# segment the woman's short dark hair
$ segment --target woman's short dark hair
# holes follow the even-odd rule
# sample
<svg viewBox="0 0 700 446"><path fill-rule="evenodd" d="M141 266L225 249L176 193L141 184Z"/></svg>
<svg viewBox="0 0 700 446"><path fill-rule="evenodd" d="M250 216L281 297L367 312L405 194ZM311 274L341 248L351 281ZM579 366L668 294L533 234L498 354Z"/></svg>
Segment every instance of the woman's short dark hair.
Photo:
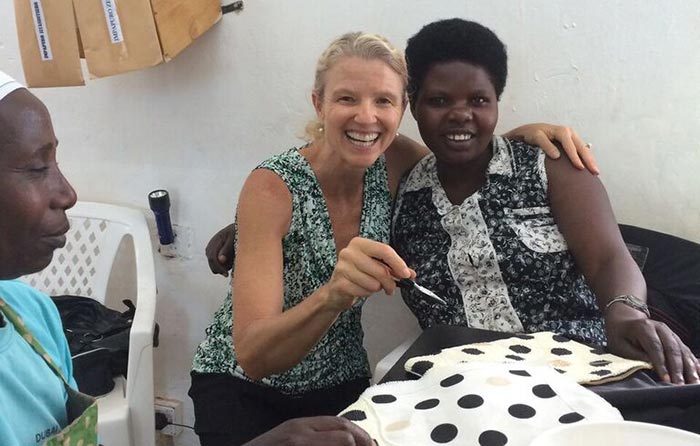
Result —
<svg viewBox="0 0 700 446"><path fill-rule="evenodd" d="M415 35L408 40L406 51L409 78L408 89L409 99L413 105L425 76L432 66L437 63L455 61L463 61L483 68L488 73L499 100L505 87L507 75L507 54L505 46L492 30L478 23L457 18L435 21L425 26Z"/></svg>

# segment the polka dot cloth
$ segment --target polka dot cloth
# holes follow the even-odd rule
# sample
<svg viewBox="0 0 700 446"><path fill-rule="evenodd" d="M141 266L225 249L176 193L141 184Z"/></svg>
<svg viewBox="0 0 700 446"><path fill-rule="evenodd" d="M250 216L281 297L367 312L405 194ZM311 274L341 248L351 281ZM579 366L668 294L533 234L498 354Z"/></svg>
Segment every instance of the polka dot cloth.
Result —
<svg viewBox="0 0 700 446"><path fill-rule="evenodd" d="M563 336L549 332L516 335L510 338L491 342L472 344L445 349L440 354L410 358L404 365L407 372L420 376L436 365L445 365L461 363L491 362L548 365L558 372L581 384L594 385L621 380L641 369L652 369L651 364L642 361L628 360L571 340Z"/></svg>
<svg viewBox="0 0 700 446"><path fill-rule="evenodd" d="M599 396L564 377L549 367L517 364L461 363L432 368L419 380L386 383L369 388L360 396L359 400L340 414L366 430L380 446L476 445L483 446L527 446L536 435L547 429L584 420L622 420L620 413Z"/></svg>

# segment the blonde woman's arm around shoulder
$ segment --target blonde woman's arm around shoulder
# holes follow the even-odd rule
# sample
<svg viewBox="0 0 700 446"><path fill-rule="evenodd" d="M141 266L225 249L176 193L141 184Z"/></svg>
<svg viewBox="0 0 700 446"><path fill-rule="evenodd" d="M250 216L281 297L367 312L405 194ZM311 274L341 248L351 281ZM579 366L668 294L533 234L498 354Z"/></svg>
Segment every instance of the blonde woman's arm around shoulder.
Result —
<svg viewBox="0 0 700 446"><path fill-rule="evenodd" d="M530 144L538 146L544 151L549 158L555 159L559 159L561 155L560 147L563 149L572 165L580 170L587 169L593 174L598 175L599 171L595 158L592 153L590 144L584 143L575 130L569 127L544 123L536 123L520 126L502 135L509 138L522 140ZM559 143L559 148L553 143Z"/></svg>

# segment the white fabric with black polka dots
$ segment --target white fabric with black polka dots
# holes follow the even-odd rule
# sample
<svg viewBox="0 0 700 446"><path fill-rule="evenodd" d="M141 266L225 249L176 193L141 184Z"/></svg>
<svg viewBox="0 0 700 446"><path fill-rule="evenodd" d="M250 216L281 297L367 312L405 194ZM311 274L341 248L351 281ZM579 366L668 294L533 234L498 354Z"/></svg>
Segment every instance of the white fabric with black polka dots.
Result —
<svg viewBox="0 0 700 446"><path fill-rule="evenodd" d="M505 339L490 342L469 344L442 350L439 354L411 358L403 365L407 372L420 376L427 370L438 365L447 365L465 362L480 362L511 363L537 365L548 365L558 372L581 384L593 385L622 380L640 369L652 369L651 363L626 359L606 352L600 348L595 348L569 339L549 331L529 334L521 334Z"/></svg>
<svg viewBox="0 0 700 446"><path fill-rule="evenodd" d="M622 419L619 411L597 395L546 366L493 363L463 363L435 367L427 371L423 377L415 381L391 382L371 387L362 394L358 401L339 414L354 422L367 431L380 446L427 446L432 445L525 446L537 435L548 429L583 420L601 421Z"/></svg>

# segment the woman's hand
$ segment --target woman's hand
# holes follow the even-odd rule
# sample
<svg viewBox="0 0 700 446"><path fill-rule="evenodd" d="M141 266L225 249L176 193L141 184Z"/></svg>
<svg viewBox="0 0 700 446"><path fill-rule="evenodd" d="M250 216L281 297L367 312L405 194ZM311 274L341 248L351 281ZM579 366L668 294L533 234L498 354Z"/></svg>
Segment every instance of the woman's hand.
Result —
<svg viewBox="0 0 700 446"><path fill-rule="evenodd" d="M227 277L233 265L235 253L235 228L233 223L219 230L210 240L205 249L205 253L212 273L221 275Z"/></svg>
<svg viewBox="0 0 700 446"><path fill-rule="evenodd" d="M374 443L369 435L361 428L345 418L329 416L316 416L318 417L301 418L289 420L248 442L243 446L264 446L277 445L300 446L372 446Z"/></svg>
<svg viewBox="0 0 700 446"><path fill-rule="evenodd" d="M700 383L700 363L690 350L672 330L664 323L652 320L636 310L618 304L608 309L605 319L609 350L613 353L626 358L642 360L651 362L656 372L662 381L676 384L693 383Z"/></svg>
<svg viewBox="0 0 700 446"><path fill-rule="evenodd" d="M411 270L391 247L383 243L355 236L350 242L338 255L338 260L330 280L326 285L327 301L330 307L336 311L342 311L351 307L360 298L366 297L382 289L388 295L394 292L396 285L394 278L402 278L415 277L415 272Z"/></svg>
<svg viewBox="0 0 700 446"><path fill-rule="evenodd" d="M551 141L557 142L562 146L573 166L580 170L587 168L592 174L599 175L599 170L596 162L591 150L591 146L584 143L574 130L570 127L541 123L535 123L521 126L514 129L503 135L509 138L520 139L530 144L539 146L551 159L558 159L560 156L560 150Z"/></svg>

